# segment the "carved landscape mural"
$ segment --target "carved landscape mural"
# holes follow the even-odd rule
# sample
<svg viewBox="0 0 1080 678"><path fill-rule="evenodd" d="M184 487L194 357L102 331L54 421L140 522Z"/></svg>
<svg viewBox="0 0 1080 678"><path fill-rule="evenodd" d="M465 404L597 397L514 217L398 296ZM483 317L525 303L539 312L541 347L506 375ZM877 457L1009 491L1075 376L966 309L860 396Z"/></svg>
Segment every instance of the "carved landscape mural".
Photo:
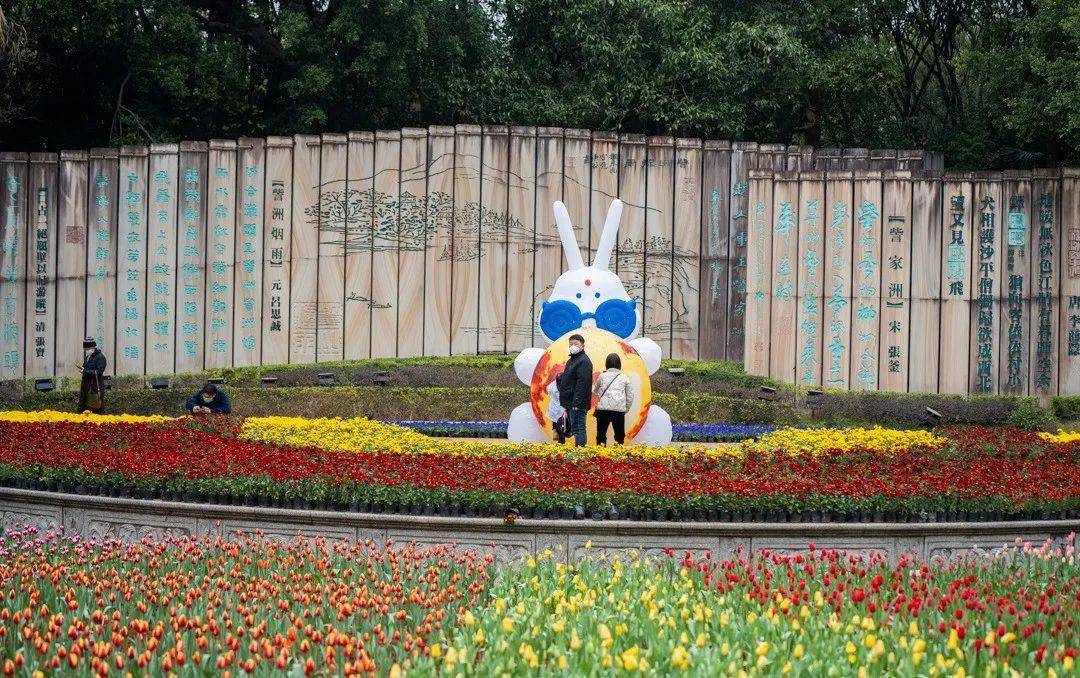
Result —
<svg viewBox="0 0 1080 678"><path fill-rule="evenodd" d="M1074 393L1080 389L1080 201L1075 171L956 177L940 175L941 157L918 151L832 149L621 134L574 129L460 125L453 127L162 144L59 153L0 152L0 370L4 379L70 375L79 353L77 337L95 336L118 374L161 374L212 367L394 356L511 353L536 343L536 306L564 268L550 203L563 200L589 257L595 249L604 208L617 196L626 204L614 267L643 310L646 331L672 358L745 360L749 369L807 385L957 392ZM949 340L967 345L968 360L947 360L938 347Z"/></svg>

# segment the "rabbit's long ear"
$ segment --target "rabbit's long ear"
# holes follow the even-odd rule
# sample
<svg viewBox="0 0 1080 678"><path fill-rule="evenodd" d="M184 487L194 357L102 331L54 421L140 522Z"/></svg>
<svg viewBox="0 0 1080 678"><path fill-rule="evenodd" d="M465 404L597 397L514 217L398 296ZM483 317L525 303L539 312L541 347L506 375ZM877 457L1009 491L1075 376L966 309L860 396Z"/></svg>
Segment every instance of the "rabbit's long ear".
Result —
<svg viewBox="0 0 1080 678"><path fill-rule="evenodd" d="M622 202L618 199L614 199L609 208L593 263L594 267L603 270L608 270L612 253L616 244L623 206Z"/></svg>
<svg viewBox="0 0 1080 678"><path fill-rule="evenodd" d="M584 267L584 262L580 251L569 215L565 206L561 201L556 201L553 206L554 214L565 256L570 270L577 270Z"/></svg>

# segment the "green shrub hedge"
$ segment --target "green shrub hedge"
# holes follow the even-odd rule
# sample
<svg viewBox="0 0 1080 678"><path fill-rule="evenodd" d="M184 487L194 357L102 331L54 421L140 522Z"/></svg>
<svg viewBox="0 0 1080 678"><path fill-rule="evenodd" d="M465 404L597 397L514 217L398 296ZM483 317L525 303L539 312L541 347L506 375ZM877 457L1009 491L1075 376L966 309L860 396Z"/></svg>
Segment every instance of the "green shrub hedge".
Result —
<svg viewBox="0 0 1080 678"><path fill-rule="evenodd" d="M239 411L251 415L338 416L366 416L379 419L469 420L502 421L529 395L513 374L511 356L489 355L442 358L377 359L304 365L264 366L223 369L171 376L171 389L150 390L142 377L119 377L106 398L108 412L178 414L187 398L211 377L222 377ZM1036 399L1011 396L967 396L830 391L815 399L804 398L802 392L744 372L738 363L665 361L664 368L651 377L655 401L679 423L740 423L844 425L871 424L906 427L922 425L927 406L942 413L942 423L997 424L1008 422L1028 428L1051 428L1053 417L1065 421L1080 421L1080 397L1054 397L1051 412L1039 407ZM56 408L74 410L76 399L74 380L65 380L65 391L37 394L29 382L0 383L0 406L19 409ZM314 387L317 373L331 372L341 387ZM373 378L381 371L389 372L390 386L373 387ZM760 400L762 385L778 388L771 400ZM277 386L268 388L259 385L263 376L277 376ZM682 374L671 375L669 368L683 368Z"/></svg>
<svg viewBox="0 0 1080 678"><path fill-rule="evenodd" d="M1040 408L1033 398L963 397L874 393L829 394L811 410L804 401L783 394L773 401L688 391L677 393L654 393L654 401L680 423L734 423L790 425L844 425L875 424L904 427L920 425L927 405L943 413L943 423L999 424L1007 422L1027 428L1050 428L1050 413ZM518 386L402 387L348 386L326 387L226 387L238 413L250 416L286 415L308 417L333 416L349 417L360 416L384 420L403 419L453 421L505 421L514 407L528 400L528 389ZM106 393L106 411L116 413L178 415L194 389L145 389L111 390ZM44 408L74 410L78 394L70 390L8 397L2 407L28 410Z"/></svg>
<svg viewBox="0 0 1080 678"><path fill-rule="evenodd" d="M307 365L274 365L216 369L195 373L165 375L174 387L196 389L212 377L222 377L230 387L259 387L262 377L276 377L278 386L314 386L319 373L332 373L339 385L370 386L378 372L387 372L392 386L408 387L443 386L449 387L472 386L521 387L513 371L514 356L495 355L432 358L374 359L332 362ZM764 385L780 386L767 378L746 374L739 363L716 361L664 361L661 369L651 378L654 391L672 392L689 389L725 395L740 395ZM114 389L142 389L153 377L125 377L113 377ZM78 388L76 379L66 378L62 387L68 389ZM682 374L672 375L667 371L673 368L684 370ZM33 385L25 382L24 387L30 389Z"/></svg>
<svg viewBox="0 0 1080 678"><path fill-rule="evenodd" d="M977 424L1000 424L1005 422L1024 401L1038 407L1036 399L1016 396L968 396L912 393L908 394L877 391L867 392L856 391L846 392L828 391L812 408L815 418L829 423L842 424L864 422L872 422L884 425L916 425L922 423L928 407L940 413L944 423Z"/></svg>
<svg viewBox="0 0 1080 678"><path fill-rule="evenodd" d="M1060 420L1073 422L1080 421L1080 396L1057 396L1051 399L1052 410L1055 417Z"/></svg>
<svg viewBox="0 0 1080 678"><path fill-rule="evenodd" d="M307 417L349 417L362 416L383 420L403 419L465 421L505 421L515 406L528 400L528 388L512 387L409 387L317 387L227 388L237 413L249 416L285 415ZM655 394L655 402L666 409L677 422L708 423L715 422L795 424L803 420L793 408L757 401L706 394ZM106 411L117 413L179 415L191 391L178 389L109 390L106 394ZM43 409L73 410L77 404L77 393L68 391L26 395L6 405L26 410Z"/></svg>

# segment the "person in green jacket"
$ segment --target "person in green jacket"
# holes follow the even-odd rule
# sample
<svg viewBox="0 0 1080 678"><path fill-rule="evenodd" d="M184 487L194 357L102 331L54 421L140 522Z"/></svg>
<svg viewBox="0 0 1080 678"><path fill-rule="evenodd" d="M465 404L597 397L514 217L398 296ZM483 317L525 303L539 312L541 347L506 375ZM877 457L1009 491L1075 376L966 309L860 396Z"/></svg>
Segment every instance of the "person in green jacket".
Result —
<svg viewBox="0 0 1080 678"><path fill-rule="evenodd" d="M84 360L81 370L81 379L78 412L89 411L100 415L103 411L104 405L104 373L107 366L107 361L105 356L98 347L93 337L86 337L83 342Z"/></svg>

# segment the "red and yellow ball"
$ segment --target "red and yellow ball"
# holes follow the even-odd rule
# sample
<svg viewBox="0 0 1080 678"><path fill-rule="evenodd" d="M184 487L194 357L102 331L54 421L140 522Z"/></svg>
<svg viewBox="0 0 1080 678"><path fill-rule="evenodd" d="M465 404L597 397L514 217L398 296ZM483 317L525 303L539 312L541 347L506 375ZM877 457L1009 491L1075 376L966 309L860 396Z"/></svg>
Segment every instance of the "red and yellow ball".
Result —
<svg viewBox="0 0 1080 678"><path fill-rule="evenodd" d="M613 353L619 356L621 363L621 370L630 380L636 396L626 416L626 442L630 443L645 424L652 401L649 374L643 359L628 342L610 332L594 328L581 328L565 334L550 345L538 362L533 372L530 388L530 397L533 413L543 431L552 432L552 421L546 416L550 398L546 387L561 374L569 356L569 336L580 333L585 339L585 351L593 366L593 384L604 369L607 356ZM590 415L587 421L588 442L593 445L596 441L596 422L593 416L598 398L594 393L590 407Z"/></svg>

